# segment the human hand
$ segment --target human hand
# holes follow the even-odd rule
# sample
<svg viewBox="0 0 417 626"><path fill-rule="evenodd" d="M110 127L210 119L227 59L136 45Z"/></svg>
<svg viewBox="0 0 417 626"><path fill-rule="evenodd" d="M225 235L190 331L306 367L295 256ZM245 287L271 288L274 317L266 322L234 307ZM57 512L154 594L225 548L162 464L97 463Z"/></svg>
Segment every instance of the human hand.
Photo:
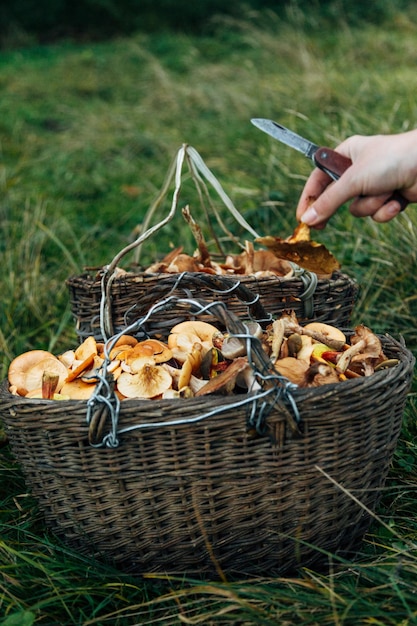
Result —
<svg viewBox="0 0 417 626"><path fill-rule="evenodd" d="M318 229L324 228L330 218L342 204L352 199L349 210L357 217L371 216L376 222L388 222L401 211L401 204L395 200L387 201L396 189L410 202L417 202L417 129L403 133L394 135L352 136L338 146L335 150L352 160L352 165L343 174L338 181L333 181L323 170L315 169L308 179L299 200L296 215L298 220Z"/></svg>

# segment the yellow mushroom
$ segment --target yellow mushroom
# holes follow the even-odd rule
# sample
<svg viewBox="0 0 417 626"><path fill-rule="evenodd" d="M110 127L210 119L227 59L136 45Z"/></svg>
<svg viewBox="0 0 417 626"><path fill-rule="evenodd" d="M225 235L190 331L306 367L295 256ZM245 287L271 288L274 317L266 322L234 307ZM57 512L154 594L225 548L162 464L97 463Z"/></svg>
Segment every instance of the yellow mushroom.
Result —
<svg viewBox="0 0 417 626"><path fill-rule="evenodd" d="M127 398L153 398L159 396L172 386L172 378L168 371L161 366L151 361L143 363L142 367L135 373L122 372L118 378L117 383L117 388L121 394Z"/></svg>
<svg viewBox="0 0 417 626"><path fill-rule="evenodd" d="M184 363L188 355L192 350L195 343L200 343L202 346L202 357L213 346L212 341L213 335L218 334L218 329L213 325L200 320L181 322L173 327L168 338L168 346L172 352L173 357L180 363Z"/></svg>

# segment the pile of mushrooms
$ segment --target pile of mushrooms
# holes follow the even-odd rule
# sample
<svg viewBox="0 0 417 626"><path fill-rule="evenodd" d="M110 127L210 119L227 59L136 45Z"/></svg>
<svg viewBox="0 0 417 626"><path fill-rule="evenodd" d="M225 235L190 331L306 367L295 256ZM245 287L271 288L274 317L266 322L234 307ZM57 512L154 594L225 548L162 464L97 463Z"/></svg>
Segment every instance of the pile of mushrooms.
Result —
<svg viewBox="0 0 417 626"><path fill-rule="evenodd" d="M166 273L173 274L185 272L200 272L218 275L251 275L261 278L278 276L288 278L292 276L294 271L290 262L284 259L277 258L273 252L268 250L256 250L251 242L246 241L244 250L238 254L228 254L222 262L214 261L209 254L201 255L201 248L193 255L185 254L182 247L178 247L169 253L160 261L154 263L146 268L146 273Z"/></svg>
<svg viewBox="0 0 417 626"><path fill-rule="evenodd" d="M104 345L90 336L74 350L69 350L57 356L45 350L33 350L19 355L11 362L8 373L9 392L20 396L53 400L68 399L87 400L92 394L106 359L106 371L113 377L116 392L121 400L135 398L151 399L162 398L185 398L210 394L246 393L260 387L246 353L246 342L219 330L210 323L197 320L179 323L172 328L166 342L151 338L140 341L129 335L121 335L107 356ZM371 375L378 369L395 366L399 361L385 357L379 338L364 325L358 325L348 343L345 335L340 329L325 323L313 322L301 327L293 313L275 320L265 329L255 322L246 323L250 335L259 339L272 368L293 383L301 387L312 387L341 382L351 378Z"/></svg>

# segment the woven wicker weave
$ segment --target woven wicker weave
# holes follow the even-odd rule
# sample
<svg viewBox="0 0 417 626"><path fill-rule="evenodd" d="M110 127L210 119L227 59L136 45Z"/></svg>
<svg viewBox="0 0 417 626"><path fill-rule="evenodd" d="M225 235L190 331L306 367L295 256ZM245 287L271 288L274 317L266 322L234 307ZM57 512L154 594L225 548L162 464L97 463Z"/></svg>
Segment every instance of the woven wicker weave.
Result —
<svg viewBox="0 0 417 626"><path fill-rule="evenodd" d="M401 426L403 411L413 372L414 359L409 350L389 336L380 337L386 356L400 360L398 365L369 376L312 389L295 388L291 393L301 421L297 426L289 403L279 400L271 404L264 435L254 435L248 424L248 404L237 406L237 397L210 396L178 400L123 400L119 416L116 447L92 447L91 430L86 420L87 402L31 400L10 395L4 382L1 392L0 417L4 422L14 451L49 527L70 546L100 558L109 559L122 569L136 573L157 572L203 576L281 575L298 567L322 563L324 551L344 555L357 548L371 520L366 510L374 511L388 471Z"/></svg>
<svg viewBox="0 0 417 626"><path fill-rule="evenodd" d="M288 310L294 311L300 322L320 321L344 327L349 327L352 311L358 295L358 284L342 272L335 272L330 279L319 279L311 292L305 279L308 273L284 279L278 277L258 278L251 276L230 277L198 273L151 275L143 273L126 273L114 279L109 286L107 308L108 315L107 336L115 334L146 311L154 302L171 293L177 296L187 295L210 300L221 300L239 317L261 320L269 316L264 312L277 316ZM103 337L101 308L102 298L102 270L95 274L87 273L69 278L67 284L69 290L71 307L76 323L76 329L81 341L91 334L99 341ZM146 329L152 335L168 330L166 316L163 312L153 318L152 322ZM176 315L176 323L184 319L183 312L174 311L169 321L170 325ZM205 321L213 321L207 316Z"/></svg>

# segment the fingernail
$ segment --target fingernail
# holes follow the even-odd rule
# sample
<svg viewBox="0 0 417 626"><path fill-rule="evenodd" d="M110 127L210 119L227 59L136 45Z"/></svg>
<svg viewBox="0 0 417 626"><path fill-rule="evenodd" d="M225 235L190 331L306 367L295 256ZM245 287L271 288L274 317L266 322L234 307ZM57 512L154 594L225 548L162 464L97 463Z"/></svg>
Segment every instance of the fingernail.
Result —
<svg viewBox="0 0 417 626"><path fill-rule="evenodd" d="M314 207L315 206L310 206L301 217L301 222L305 223L305 224L310 226L314 224L318 221L318 214Z"/></svg>
<svg viewBox="0 0 417 626"><path fill-rule="evenodd" d="M396 216L401 210L401 205L396 201L392 201L387 204L386 211L390 216Z"/></svg>

